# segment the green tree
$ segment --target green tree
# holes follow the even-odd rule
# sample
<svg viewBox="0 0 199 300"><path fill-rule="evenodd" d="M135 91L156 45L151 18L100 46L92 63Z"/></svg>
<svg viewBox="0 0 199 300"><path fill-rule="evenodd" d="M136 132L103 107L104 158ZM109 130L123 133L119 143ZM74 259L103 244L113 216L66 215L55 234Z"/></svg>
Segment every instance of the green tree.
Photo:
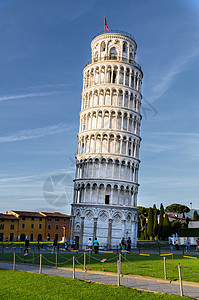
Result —
<svg viewBox="0 0 199 300"><path fill-rule="evenodd" d="M154 220L153 209L150 207L148 211L148 215L147 230L147 234L150 239L154 238L153 237L153 226Z"/></svg>
<svg viewBox="0 0 199 300"><path fill-rule="evenodd" d="M195 221L199 220L199 216L196 210L195 210L193 214L193 220L197 220Z"/></svg>
<svg viewBox="0 0 199 300"><path fill-rule="evenodd" d="M170 234L170 223L168 217L168 216L169 215L165 214L163 222L162 235L162 236L164 239L168 239L168 237Z"/></svg>
<svg viewBox="0 0 199 300"><path fill-rule="evenodd" d="M178 233L179 229L182 227L182 223L180 221L176 220L175 220L171 222L171 234L175 234Z"/></svg>
<svg viewBox="0 0 199 300"><path fill-rule="evenodd" d="M158 235L161 240L162 237L163 224L164 218L164 207L162 203L161 202L160 209L159 219L158 230Z"/></svg>
<svg viewBox="0 0 199 300"><path fill-rule="evenodd" d="M172 212L178 215L179 214L183 214L183 217L185 217L185 213L191 212L190 211L189 207L188 207L184 205L180 204L173 203L175 204L172 204L166 207L165 211L168 212Z"/></svg>
<svg viewBox="0 0 199 300"><path fill-rule="evenodd" d="M153 235L155 238L158 234L158 225L157 214L157 210L156 210L154 215L153 230Z"/></svg>

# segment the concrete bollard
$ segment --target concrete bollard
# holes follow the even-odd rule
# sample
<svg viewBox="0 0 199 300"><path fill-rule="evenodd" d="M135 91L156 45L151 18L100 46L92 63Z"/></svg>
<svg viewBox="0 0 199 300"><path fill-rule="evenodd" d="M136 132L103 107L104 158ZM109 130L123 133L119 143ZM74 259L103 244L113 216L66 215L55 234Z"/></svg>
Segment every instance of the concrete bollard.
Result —
<svg viewBox="0 0 199 300"><path fill-rule="evenodd" d="M183 296L183 290L182 283L181 270L181 266L179 262L178 267L179 276L180 290L180 296Z"/></svg>
<svg viewBox="0 0 199 300"><path fill-rule="evenodd" d="M17 269L16 268L16 254L14 250L13 257L13 270Z"/></svg>
<svg viewBox="0 0 199 300"><path fill-rule="evenodd" d="M84 270L86 270L86 252L84 252Z"/></svg>
<svg viewBox="0 0 199 300"><path fill-rule="evenodd" d="M42 273L42 254L40 254L40 266L39 273Z"/></svg>
<svg viewBox="0 0 199 300"><path fill-rule="evenodd" d="M58 255L58 253L56 249L56 260L55 265L57 270Z"/></svg>
<svg viewBox="0 0 199 300"><path fill-rule="evenodd" d="M163 257L164 261L164 278L166 281L167 277L166 264L166 257Z"/></svg>
<svg viewBox="0 0 199 300"><path fill-rule="evenodd" d="M117 281L117 285L120 286L120 279L121 267L121 263L119 259L117 262L117 267L118 271L117 269L118 273L118 275L117 278L118 276Z"/></svg>
<svg viewBox="0 0 199 300"><path fill-rule="evenodd" d="M75 256L73 256L73 279L75 279Z"/></svg>

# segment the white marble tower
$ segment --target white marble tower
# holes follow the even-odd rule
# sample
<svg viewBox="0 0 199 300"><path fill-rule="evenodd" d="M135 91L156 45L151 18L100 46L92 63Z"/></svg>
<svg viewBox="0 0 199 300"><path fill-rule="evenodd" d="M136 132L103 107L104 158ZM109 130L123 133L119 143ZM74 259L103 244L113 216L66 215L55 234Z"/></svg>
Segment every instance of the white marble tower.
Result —
<svg viewBox="0 0 199 300"><path fill-rule="evenodd" d="M131 237L133 247L137 246L137 205L139 158L141 116L140 111L142 97L141 90L143 74L140 66L135 60L137 45L134 39L130 34L119 31L98 34L91 42L92 58L86 65L83 71L83 83L82 102L80 116L80 126L78 136L78 153L76 157L76 176L74 182L74 197L71 209L71 238L79 239L80 248L85 248L89 237L93 239L97 237L100 245L106 245L110 248L119 244L122 237Z"/></svg>

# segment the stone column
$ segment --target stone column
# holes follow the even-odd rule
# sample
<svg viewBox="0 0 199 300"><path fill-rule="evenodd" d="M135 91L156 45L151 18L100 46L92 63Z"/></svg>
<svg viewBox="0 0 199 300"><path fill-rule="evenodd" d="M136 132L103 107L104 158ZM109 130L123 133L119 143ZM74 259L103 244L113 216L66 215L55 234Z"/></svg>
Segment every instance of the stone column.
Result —
<svg viewBox="0 0 199 300"><path fill-rule="evenodd" d="M111 192L110 201L110 205L114 204L113 203L113 192L114 188L115 187L111 186Z"/></svg>
<svg viewBox="0 0 199 300"><path fill-rule="evenodd" d="M108 249L111 249L111 243L112 229L112 219L109 219L108 228L108 234L107 243Z"/></svg>
<svg viewBox="0 0 199 300"><path fill-rule="evenodd" d="M74 229L75 221L75 217L73 214L70 218L70 234L69 239L72 239L73 241L74 237Z"/></svg>
<svg viewBox="0 0 199 300"><path fill-rule="evenodd" d="M130 72L129 77L130 75L129 82L129 87L131 88L132 75L132 72Z"/></svg>
<svg viewBox="0 0 199 300"><path fill-rule="evenodd" d="M81 224L80 233L79 248L81 250L83 245L83 241L84 229L84 217L81 217Z"/></svg>
<svg viewBox="0 0 199 300"><path fill-rule="evenodd" d="M125 237L126 221L127 220L122 220L122 237Z"/></svg>
<svg viewBox="0 0 199 300"><path fill-rule="evenodd" d="M94 222L93 233L93 242L95 240L97 231L97 222L98 218L94 218Z"/></svg>

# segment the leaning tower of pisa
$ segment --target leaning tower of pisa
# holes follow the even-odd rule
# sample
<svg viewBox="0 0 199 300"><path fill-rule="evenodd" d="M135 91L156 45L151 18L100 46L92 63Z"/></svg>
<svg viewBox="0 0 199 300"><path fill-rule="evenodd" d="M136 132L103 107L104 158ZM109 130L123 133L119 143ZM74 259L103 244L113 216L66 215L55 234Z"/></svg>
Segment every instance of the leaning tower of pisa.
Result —
<svg viewBox="0 0 199 300"><path fill-rule="evenodd" d="M83 71L83 86L78 139L78 153L76 157L76 175L74 181L74 196L71 211L71 237L79 240L80 249L86 247L89 238L97 238L101 246L113 247L119 244L122 237L131 238L133 248L137 243L137 206L139 158L141 116L140 111L142 97L141 90L143 74L140 66L135 59L137 47L135 40L130 34L119 31L97 34L91 42L92 58L86 65Z"/></svg>

